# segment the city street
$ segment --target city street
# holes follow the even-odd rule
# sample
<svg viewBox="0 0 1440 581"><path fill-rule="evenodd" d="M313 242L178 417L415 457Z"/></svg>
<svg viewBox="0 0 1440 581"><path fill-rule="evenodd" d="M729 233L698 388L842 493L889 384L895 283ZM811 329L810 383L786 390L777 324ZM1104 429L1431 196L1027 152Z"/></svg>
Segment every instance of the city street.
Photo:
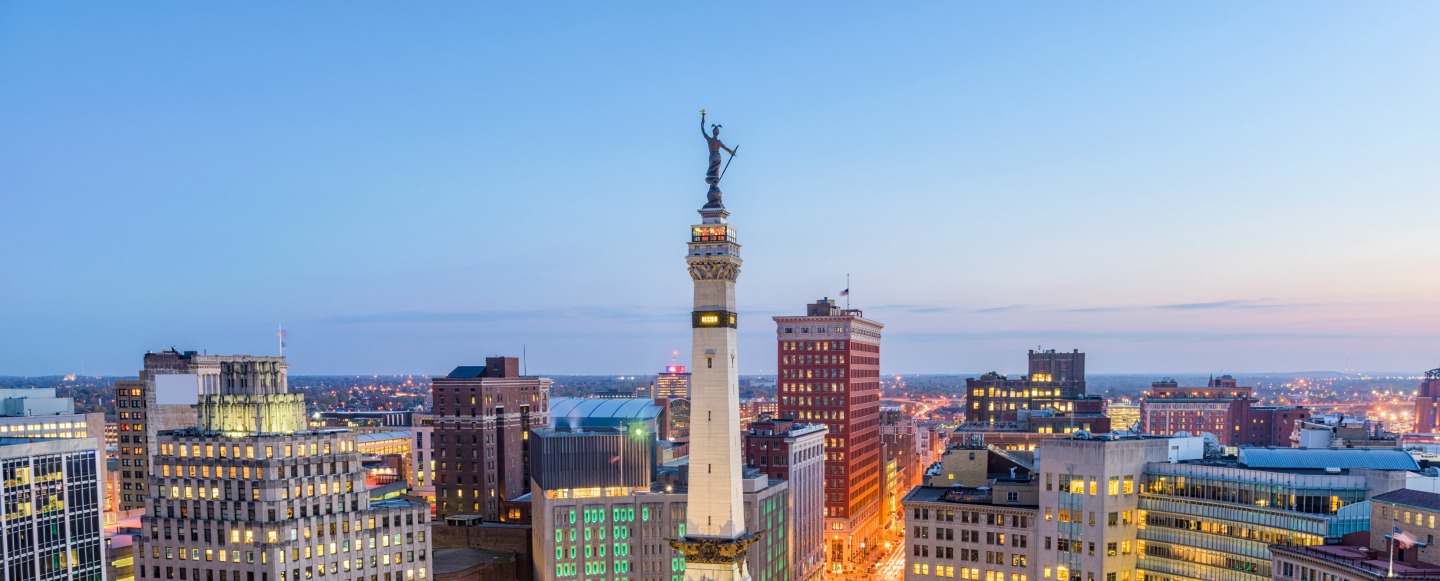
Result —
<svg viewBox="0 0 1440 581"><path fill-rule="evenodd" d="M904 578L905 552L905 545L902 538L887 555L883 556L879 562L872 578L879 580L899 581Z"/></svg>

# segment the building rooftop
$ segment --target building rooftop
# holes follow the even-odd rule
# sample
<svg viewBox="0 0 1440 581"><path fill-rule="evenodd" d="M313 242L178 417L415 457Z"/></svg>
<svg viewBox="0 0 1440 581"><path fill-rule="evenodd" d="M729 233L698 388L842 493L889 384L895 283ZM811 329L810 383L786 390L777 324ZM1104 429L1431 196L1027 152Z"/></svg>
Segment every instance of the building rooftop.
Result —
<svg viewBox="0 0 1440 581"><path fill-rule="evenodd" d="M628 421L656 419L665 409L650 399L634 398L614 399L561 398L552 398L549 408L551 426L558 427L583 428L588 427L613 427L622 426Z"/></svg>
<svg viewBox="0 0 1440 581"><path fill-rule="evenodd" d="M918 486L911 489L902 499L902 503L919 502L930 502L975 505L995 506L1001 508L1035 508L1036 505L1018 505L1012 504L994 505L993 500L993 491L988 487L970 487L956 486L946 487Z"/></svg>
<svg viewBox="0 0 1440 581"><path fill-rule="evenodd" d="M1365 468L1383 470L1419 470L1419 465L1409 453L1401 450L1256 448L1241 448L1236 463L1252 469L1307 470L1322 470L1332 468Z"/></svg>
<svg viewBox="0 0 1440 581"><path fill-rule="evenodd" d="M512 553L501 551L469 547L452 547L448 548L436 548L432 550L434 573L438 575L457 573L479 566L514 561L516 556Z"/></svg>
<svg viewBox="0 0 1440 581"><path fill-rule="evenodd" d="M1433 579L1440 578L1440 567L1425 562L1389 562L1387 552L1367 547L1344 545L1291 546L1271 545L1272 552L1302 555L1321 560L1378 578L1385 578L1393 566L1394 579Z"/></svg>
<svg viewBox="0 0 1440 581"><path fill-rule="evenodd" d="M1371 499L1405 505L1412 507L1430 510L1440 510L1440 494L1418 490L1402 489L1375 496Z"/></svg>

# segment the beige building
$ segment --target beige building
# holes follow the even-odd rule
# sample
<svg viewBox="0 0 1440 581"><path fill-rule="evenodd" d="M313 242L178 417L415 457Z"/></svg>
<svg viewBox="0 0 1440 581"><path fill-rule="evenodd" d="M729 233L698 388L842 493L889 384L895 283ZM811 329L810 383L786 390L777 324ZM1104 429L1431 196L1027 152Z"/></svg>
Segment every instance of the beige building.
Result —
<svg viewBox="0 0 1440 581"><path fill-rule="evenodd" d="M1074 438L1045 440L1038 450L1039 502L1041 513L1038 529L1039 551L1037 556L1040 578L1067 581L1140 581L1137 569L1137 533L1140 522L1139 505L1142 474L1147 463L1166 463L1170 450L1170 440L1161 438L1105 439Z"/></svg>
<svg viewBox="0 0 1440 581"><path fill-rule="evenodd" d="M134 550L136 579L200 581L297 581L324 577L339 581L413 581L430 577L428 513L424 504L401 501L370 501L354 433L343 429L307 430L303 395L288 393L284 358L247 358L217 362L216 382L201 382L199 427L159 434L145 498L146 510Z"/></svg>
<svg viewBox="0 0 1440 581"><path fill-rule="evenodd" d="M965 446L951 448L942 455L940 461L926 472L924 484L931 487L943 487L954 486L977 487L985 486L987 482L988 450L985 446Z"/></svg>
<svg viewBox="0 0 1440 581"><path fill-rule="evenodd" d="M279 366L282 374L285 366L283 358L254 356L210 356L191 351L180 352L172 349L156 353L147 353L144 357L144 367L136 380L117 380L114 384L120 477L119 510L123 512L144 508L149 476L150 458L157 453L157 437L160 432L196 426L197 417L196 406L199 394L207 390L213 392L222 380L221 375L246 366Z"/></svg>
<svg viewBox="0 0 1440 581"><path fill-rule="evenodd" d="M903 506L907 536L905 579L909 581L936 579L955 579L1005 581L1030 581L1036 579L1036 531L1038 516L1036 487L1033 482L1023 479L996 481L992 487L915 487L904 497Z"/></svg>

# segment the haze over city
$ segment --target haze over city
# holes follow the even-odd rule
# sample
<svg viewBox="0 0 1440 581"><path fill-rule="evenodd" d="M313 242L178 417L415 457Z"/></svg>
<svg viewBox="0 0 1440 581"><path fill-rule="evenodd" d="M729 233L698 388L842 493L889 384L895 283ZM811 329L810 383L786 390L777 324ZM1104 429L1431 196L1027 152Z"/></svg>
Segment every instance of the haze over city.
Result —
<svg viewBox="0 0 1440 581"><path fill-rule="evenodd" d="M774 316L803 314L804 305L850 287L851 306L886 324L885 373L1024 371L1018 354L1036 346L1088 352L1091 373L1340 370L1416 372L1435 367L1440 349L1440 249L1433 224L1440 215L1439 5L1424 3L1055 4L1038 11L1000 5L786 5L745 12L708 5L481 6L460 3L401 10L379 3L305 3L252 11L217 3L140 7L80 1L0 6L0 125L0 208L9 249L0 256L0 375L135 374L138 354L173 346L219 353L275 354L277 322L285 324L292 373L440 373L488 355L527 355L531 373L653 373L677 350L689 361L689 291L679 246L704 191L696 113L706 107L738 154L725 178L726 205L740 220L746 259L739 291L741 373L775 372Z"/></svg>

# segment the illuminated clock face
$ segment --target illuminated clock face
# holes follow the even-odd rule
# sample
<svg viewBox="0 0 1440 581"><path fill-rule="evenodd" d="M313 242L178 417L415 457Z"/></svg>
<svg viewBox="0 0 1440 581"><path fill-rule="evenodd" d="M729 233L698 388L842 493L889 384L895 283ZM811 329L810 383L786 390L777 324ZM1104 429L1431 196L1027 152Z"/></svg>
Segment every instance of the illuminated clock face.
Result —
<svg viewBox="0 0 1440 581"><path fill-rule="evenodd" d="M712 328L723 327L736 328L737 317L736 313L724 311L696 311L692 313L692 325L697 328Z"/></svg>

